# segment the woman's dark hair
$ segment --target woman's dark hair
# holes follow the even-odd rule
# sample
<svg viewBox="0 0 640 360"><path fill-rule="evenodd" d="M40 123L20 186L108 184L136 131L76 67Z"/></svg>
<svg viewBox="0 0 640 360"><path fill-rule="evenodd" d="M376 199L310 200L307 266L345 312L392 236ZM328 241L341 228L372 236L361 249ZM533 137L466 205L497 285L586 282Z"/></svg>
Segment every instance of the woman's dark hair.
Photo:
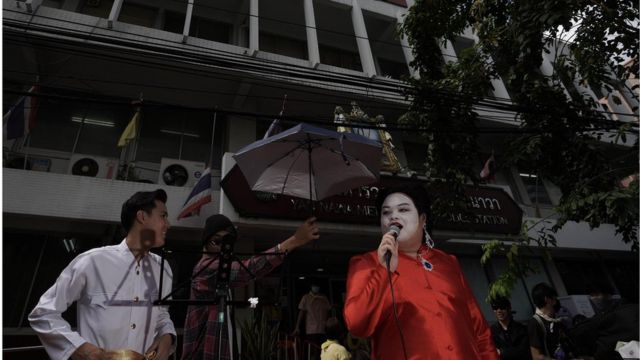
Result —
<svg viewBox="0 0 640 360"><path fill-rule="evenodd" d="M428 194L424 187L417 185L406 185L402 186L397 186L385 188L379 192L376 201L376 208L379 214L381 214L382 205L387 196L394 193L402 193L411 198L418 211L419 214L426 214L428 219L430 215L430 202Z"/></svg>
<svg viewBox="0 0 640 360"><path fill-rule="evenodd" d="M128 233L132 226L137 213L139 210L143 210L149 215L156 206L156 200L166 204L167 199L167 195L165 191L161 189L158 189L154 191L146 191L137 192L131 196L128 200L123 203L121 214L121 223L124 231Z"/></svg>
<svg viewBox="0 0 640 360"><path fill-rule="evenodd" d="M531 294L534 305L538 308L543 308L546 304L545 298L557 298L557 291L547 283L537 283L532 290Z"/></svg>

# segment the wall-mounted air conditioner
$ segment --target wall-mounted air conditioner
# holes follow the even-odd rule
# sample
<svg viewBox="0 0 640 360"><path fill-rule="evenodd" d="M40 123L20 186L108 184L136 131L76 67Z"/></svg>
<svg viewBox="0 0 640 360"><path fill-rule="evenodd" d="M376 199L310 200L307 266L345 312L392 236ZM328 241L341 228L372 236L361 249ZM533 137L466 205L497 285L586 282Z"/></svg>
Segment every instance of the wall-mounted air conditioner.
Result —
<svg viewBox="0 0 640 360"><path fill-rule="evenodd" d="M161 161L158 182L158 184L163 185L193 187L197 182L205 169L205 164L201 162L197 162L167 158L162 158Z"/></svg>
<svg viewBox="0 0 640 360"><path fill-rule="evenodd" d="M77 154L72 154L69 164L68 173L74 175L93 177L111 179L115 178L117 174L118 163L118 159L113 158L109 158L91 155Z"/></svg>

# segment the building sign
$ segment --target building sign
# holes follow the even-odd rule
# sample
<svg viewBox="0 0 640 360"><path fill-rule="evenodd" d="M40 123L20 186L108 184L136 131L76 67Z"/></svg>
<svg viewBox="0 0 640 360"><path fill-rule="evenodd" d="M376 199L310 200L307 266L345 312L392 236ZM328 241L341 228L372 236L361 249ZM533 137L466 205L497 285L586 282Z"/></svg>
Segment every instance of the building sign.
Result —
<svg viewBox="0 0 640 360"><path fill-rule="evenodd" d="M453 230L457 231L504 234L516 234L520 233L523 213L519 206L504 190L496 188L468 186L466 190L471 211L467 213L462 212L446 214L439 223L434 226L434 230ZM222 180L221 185L236 211L243 217L263 217L283 219L306 219L311 213L309 200L276 194L252 191L239 168L235 165ZM401 185L420 184L421 180L392 177L382 177L379 183L352 190L314 203L314 215L321 221L361 224L379 224L379 216L375 204L379 191L385 187Z"/></svg>

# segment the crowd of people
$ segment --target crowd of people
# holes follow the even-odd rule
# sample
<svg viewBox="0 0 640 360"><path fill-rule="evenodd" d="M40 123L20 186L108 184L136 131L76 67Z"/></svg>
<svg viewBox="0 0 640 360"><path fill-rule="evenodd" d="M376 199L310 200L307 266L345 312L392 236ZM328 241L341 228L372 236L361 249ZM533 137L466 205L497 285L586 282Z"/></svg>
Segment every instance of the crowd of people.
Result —
<svg viewBox="0 0 640 360"><path fill-rule="evenodd" d="M638 340L638 306L615 299L611 288L595 283L589 294L596 314L589 318L578 315L568 320L559 316L560 303L556 289L547 283L539 283L530 290L535 311L526 325L514 320L510 299L502 297L491 300L496 322L490 326L484 317L455 256L435 248L428 231L429 203L425 190L420 187L385 188L378 196L381 235L376 249L351 258L347 275L346 296L342 315L337 313L316 282L298 304L299 313L293 331L294 337L304 333L311 358L325 360L362 359L556 359L620 359L615 347L619 341ZM121 224L127 235L120 244L93 249L78 255L62 272L51 288L44 293L28 318L51 359L168 359L177 349L176 329L166 306L154 304L162 288L162 297L171 293L172 275L170 266L162 266L160 257L149 250L163 246L169 226L165 191L136 192L122 205ZM203 254L193 271L181 353L182 359L234 359L237 352L227 310L218 304L222 298L229 299L229 288L245 286L253 279L267 275L281 264L286 254L319 238L320 232L316 219L312 217L303 222L292 235L266 251L241 262L223 262L224 246L237 237L237 229L225 215L213 215L206 221L201 240ZM77 329L73 329L61 315L75 302L77 306ZM366 351L349 347L352 337L369 339Z"/></svg>

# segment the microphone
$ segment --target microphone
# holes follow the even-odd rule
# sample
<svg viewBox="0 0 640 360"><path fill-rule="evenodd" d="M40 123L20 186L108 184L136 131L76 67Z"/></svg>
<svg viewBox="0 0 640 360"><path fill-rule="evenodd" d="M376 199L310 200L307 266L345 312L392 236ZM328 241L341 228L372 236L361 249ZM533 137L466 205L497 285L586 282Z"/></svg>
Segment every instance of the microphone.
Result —
<svg viewBox="0 0 640 360"><path fill-rule="evenodd" d="M391 232L394 238L397 242L397 238L401 229L399 226L394 224L389 227L389 232ZM392 254L390 250L387 250L385 254L385 259L386 265L388 270L390 270L390 261Z"/></svg>

